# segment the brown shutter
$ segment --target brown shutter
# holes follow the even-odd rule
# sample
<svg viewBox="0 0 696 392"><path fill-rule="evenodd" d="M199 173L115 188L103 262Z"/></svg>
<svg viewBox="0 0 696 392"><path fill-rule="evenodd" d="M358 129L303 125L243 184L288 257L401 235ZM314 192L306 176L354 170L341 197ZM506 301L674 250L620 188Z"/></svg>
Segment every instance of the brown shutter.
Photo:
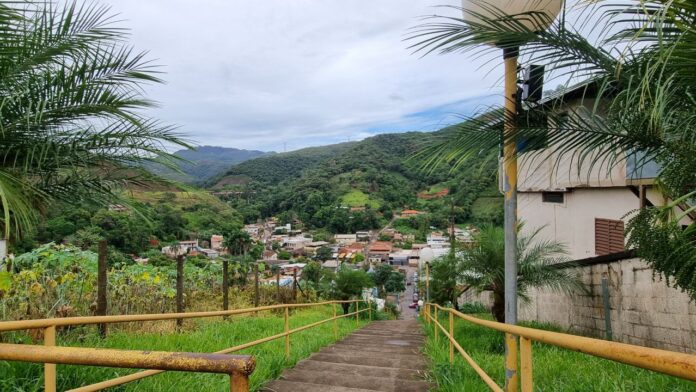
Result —
<svg viewBox="0 0 696 392"><path fill-rule="evenodd" d="M595 252L597 256L621 252L625 250L624 227L624 222L620 220L615 220L599 218L595 218Z"/></svg>

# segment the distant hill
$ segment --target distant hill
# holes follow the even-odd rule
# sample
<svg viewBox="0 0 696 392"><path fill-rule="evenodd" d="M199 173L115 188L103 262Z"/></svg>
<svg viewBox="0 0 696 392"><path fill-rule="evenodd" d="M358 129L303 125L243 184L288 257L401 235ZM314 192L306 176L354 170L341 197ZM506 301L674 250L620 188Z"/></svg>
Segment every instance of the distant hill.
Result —
<svg viewBox="0 0 696 392"><path fill-rule="evenodd" d="M173 180L191 184L204 182L228 169L233 165L255 158L275 153L270 153L261 151L212 146L202 146L192 150L180 150L173 154L189 162L181 162L179 168L184 173L179 173L166 167L159 165L151 165L146 168L157 175Z"/></svg>
<svg viewBox="0 0 696 392"><path fill-rule="evenodd" d="M435 132L414 132L378 135L359 141L310 148L252 159L233 166L223 174L209 180L207 186L218 191L228 190L229 200L248 222L274 215L283 215L285 219L297 218L311 227L340 231L378 225L405 207L429 210L436 221L431 222L436 226L447 225L452 200L459 208L459 221L466 222L476 217L472 212L473 203L484 193L496 188L496 160L482 157L463 169L453 173L448 165L429 172L422 170L422 164L414 159L414 154L426 147L441 143L449 138L455 130L451 127ZM418 199L417 194L433 187L448 189L449 196L425 201ZM342 225L346 221L359 222L352 226ZM371 215L376 214L381 221L377 223Z"/></svg>

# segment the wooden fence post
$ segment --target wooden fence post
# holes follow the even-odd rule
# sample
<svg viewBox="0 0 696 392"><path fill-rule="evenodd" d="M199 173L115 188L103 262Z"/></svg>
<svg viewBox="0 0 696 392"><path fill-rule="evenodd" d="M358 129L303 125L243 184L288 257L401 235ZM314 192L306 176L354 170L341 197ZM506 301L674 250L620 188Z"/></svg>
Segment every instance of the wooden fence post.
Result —
<svg viewBox="0 0 696 392"><path fill-rule="evenodd" d="M183 269L185 260L183 255L179 255L177 258L177 263L176 267L177 271L176 280L176 313L183 313L184 311L183 290L184 292L184 273ZM178 328L183 327L183 319L180 318L176 320L176 324Z"/></svg>
<svg viewBox="0 0 696 392"><path fill-rule="evenodd" d="M105 316L107 313L108 302L107 297L108 284L107 275L108 266L107 253L107 240L100 240L98 246L98 259L97 294L97 299L96 316ZM107 334L107 324L98 324L99 333L102 338L105 338Z"/></svg>

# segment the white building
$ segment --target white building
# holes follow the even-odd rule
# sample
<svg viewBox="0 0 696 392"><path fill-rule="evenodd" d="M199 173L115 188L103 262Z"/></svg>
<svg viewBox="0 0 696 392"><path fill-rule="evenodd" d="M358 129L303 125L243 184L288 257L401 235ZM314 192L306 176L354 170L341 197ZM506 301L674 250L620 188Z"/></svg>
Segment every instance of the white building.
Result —
<svg viewBox="0 0 696 392"><path fill-rule="evenodd" d="M334 237L335 242L340 245L345 246L345 245L349 245L357 241L357 235L355 234L336 234Z"/></svg>
<svg viewBox="0 0 696 392"><path fill-rule="evenodd" d="M426 237L426 244L432 248L446 248L450 247L449 237L438 234L431 234Z"/></svg>

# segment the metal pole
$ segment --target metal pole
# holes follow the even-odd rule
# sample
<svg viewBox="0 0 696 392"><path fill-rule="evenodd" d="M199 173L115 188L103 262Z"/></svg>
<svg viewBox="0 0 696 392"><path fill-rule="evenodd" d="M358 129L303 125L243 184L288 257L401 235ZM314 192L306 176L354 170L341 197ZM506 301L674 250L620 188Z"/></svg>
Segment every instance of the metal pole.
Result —
<svg viewBox="0 0 696 392"><path fill-rule="evenodd" d="M533 392L533 370L532 361L532 341L525 337L521 337L520 340L521 384L521 392Z"/></svg>
<svg viewBox="0 0 696 392"><path fill-rule="evenodd" d="M333 322L334 336L337 341L338 339L338 335L337 316L336 303L333 303Z"/></svg>
<svg viewBox="0 0 696 392"><path fill-rule="evenodd" d="M514 120L516 113L517 76L517 64L518 48L505 48L503 53L505 74L504 80L505 90L504 140L503 155L503 173L504 211L505 252L505 322L512 325L517 323L517 195L517 151L516 140L510 136L514 135L515 127ZM506 391L517 391L518 387L517 360L517 338L512 335L506 335Z"/></svg>
<svg viewBox="0 0 696 392"><path fill-rule="evenodd" d="M357 301L355 302L356 308L356 327L359 327L359 301Z"/></svg>
<svg viewBox="0 0 696 392"><path fill-rule="evenodd" d="M249 380L247 375L242 373L234 373L230 375L230 392L249 392Z"/></svg>
<svg viewBox="0 0 696 392"><path fill-rule="evenodd" d="M56 392L56 364L52 363L44 363L44 374L45 392ZM56 326L50 326L44 329L44 346L55 346L56 342Z"/></svg>
<svg viewBox="0 0 696 392"><path fill-rule="evenodd" d="M290 357L290 344L289 323L289 307L285 305L285 352L286 359L287 361Z"/></svg>

